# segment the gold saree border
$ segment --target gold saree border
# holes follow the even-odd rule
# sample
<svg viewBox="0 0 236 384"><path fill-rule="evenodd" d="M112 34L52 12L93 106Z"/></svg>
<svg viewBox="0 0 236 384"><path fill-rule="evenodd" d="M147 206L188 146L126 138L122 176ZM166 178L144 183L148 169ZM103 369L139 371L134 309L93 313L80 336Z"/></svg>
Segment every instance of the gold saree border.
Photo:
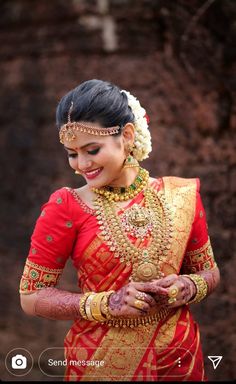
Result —
<svg viewBox="0 0 236 384"><path fill-rule="evenodd" d="M197 181L196 179L187 179L175 177L163 177L164 191L167 203L171 208L174 221L174 227L171 248L165 259L163 260L164 264L171 266L175 273L179 273L184 256L187 244L190 234L195 215L196 203Z"/></svg>

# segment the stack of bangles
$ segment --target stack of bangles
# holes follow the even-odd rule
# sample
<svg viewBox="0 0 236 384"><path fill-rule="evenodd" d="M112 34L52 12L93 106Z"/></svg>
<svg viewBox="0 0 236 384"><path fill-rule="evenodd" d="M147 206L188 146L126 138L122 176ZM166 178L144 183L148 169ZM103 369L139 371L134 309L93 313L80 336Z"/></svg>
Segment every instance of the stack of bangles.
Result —
<svg viewBox="0 0 236 384"><path fill-rule="evenodd" d="M84 294L80 300L79 309L80 313L83 318L83 319L91 321L103 322L109 320L111 317L109 310L108 303L109 298L111 294L115 292L116 291L111 290L111 291L95 293L96 292L88 292Z"/></svg>
<svg viewBox="0 0 236 384"><path fill-rule="evenodd" d="M187 277L195 284L196 288L196 292L195 296L186 304L198 303L203 300L206 296L208 292L208 286L206 280L201 276L197 274L191 274L187 275L181 275Z"/></svg>
<svg viewBox="0 0 236 384"><path fill-rule="evenodd" d="M162 308L156 313L145 316L134 318L115 318L110 314L109 307L109 299L111 295L116 291L110 290L111 291L95 292L88 292L84 294L80 300L79 309L80 314L83 319L94 322L99 322L110 326L121 327L132 327L147 325L155 323L162 320L170 313L171 309L169 308ZM188 275L182 275L192 280L196 287L196 295L186 304L198 303L206 297L208 290L208 286L206 280L201 276L197 274L190 274ZM175 302L178 294L178 287L172 285L169 290L169 298L168 303L170 304Z"/></svg>
<svg viewBox="0 0 236 384"><path fill-rule="evenodd" d="M121 317L117 318L111 315L109 309L109 297L116 291L112 291L102 292L97 293L93 292L88 292L84 294L80 300L79 309L80 314L83 319L108 325L109 326L127 328L125 327L135 328L133 327L147 326L158 322L164 319L171 311L167 308L162 308L156 313L145 316L134 318L125 318Z"/></svg>

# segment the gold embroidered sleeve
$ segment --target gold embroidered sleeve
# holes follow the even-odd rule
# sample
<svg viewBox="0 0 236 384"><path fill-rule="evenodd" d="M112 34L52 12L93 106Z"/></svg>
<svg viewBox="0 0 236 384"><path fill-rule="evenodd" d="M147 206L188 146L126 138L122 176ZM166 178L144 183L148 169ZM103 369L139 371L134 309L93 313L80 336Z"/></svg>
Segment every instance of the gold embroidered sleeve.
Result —
<svg viewBox="0 0 236 384"><path fill-rule="evenodd" d="M53 269L36 264L32 262L27 259L21 279L19 292L22 294L29 294L39 289L56 286L60 277L62 273L63 269Z"/></svg>
<svg viewBox="0 0 236 384"><path fill-rule="evenodd" d="M185 258L184 258L181 272L186 274L191 273L195 273L199 271L209 270L215 268L217 265L215 261L213 251L211 245L209 237L207 241L201 248L200 248L193 251L186 252Z"/></svg>

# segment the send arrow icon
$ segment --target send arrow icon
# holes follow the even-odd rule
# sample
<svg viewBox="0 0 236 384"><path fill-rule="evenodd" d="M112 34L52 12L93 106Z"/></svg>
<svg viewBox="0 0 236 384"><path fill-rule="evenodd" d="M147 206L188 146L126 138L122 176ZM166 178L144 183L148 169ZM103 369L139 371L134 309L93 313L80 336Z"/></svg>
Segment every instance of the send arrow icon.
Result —
<svg viewBox="0 0 236 384"><path fill-rule="evenodd" d="M208 356L209 360L212 362L214 370L215 369L216 369L222 359L223 356Z"/></svg>

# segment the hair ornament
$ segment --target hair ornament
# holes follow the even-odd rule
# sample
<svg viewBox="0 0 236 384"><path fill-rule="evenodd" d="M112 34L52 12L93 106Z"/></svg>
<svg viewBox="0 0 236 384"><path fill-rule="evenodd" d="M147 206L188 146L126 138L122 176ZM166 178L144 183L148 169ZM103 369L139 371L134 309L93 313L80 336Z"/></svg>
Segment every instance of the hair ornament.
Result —
<svg viewBox="0 0 236 384"><path fill-rule="evenodd" d="M73 101L71 101L71 103L68 113L68 123L71 123L71 115L73 108Z"/></svg>
<svg viewBox="0 0 236 384"><path fill-rule="evenodd" d="M152 149L151 138L150 132L148 128L149 118L147 114L145 109L141 105L137 98L135 97L129 92L125 90L121 90L122 93L125 93L128 99L128 104L132 111L134 116L135 135L134 146L132 152L134 157L139 161L141 161L149 157L149 153L150 153Z"/></svg>
<svg viewBox="0 0 236 384"><path fill-rule="evenodd" d="M80 132L98 136L106 136L113 135L118 134L121 128L120 126L108 127L109 128L100 127L96 124L92 124L87 122L72 122L71 119L71 115L73 108L73 102L72 100L68 113L68 122L61 127L59 133L60 142L64 145L64 141L68 141L70 142L76 139L76 132Z"/></svg>

